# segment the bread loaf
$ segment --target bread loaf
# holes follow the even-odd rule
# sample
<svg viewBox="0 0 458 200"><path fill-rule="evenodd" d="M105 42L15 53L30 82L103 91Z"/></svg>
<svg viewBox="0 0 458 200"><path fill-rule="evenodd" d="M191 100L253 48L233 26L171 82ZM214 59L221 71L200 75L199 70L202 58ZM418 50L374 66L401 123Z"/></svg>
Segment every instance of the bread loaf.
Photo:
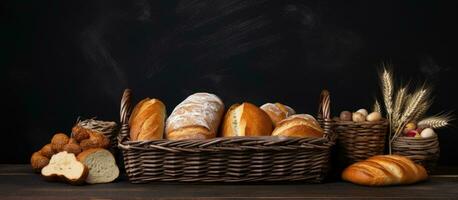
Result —
<svg viewBox="0 0 458 200"><path fill-rule="evenodd" d="M224 118L222 126L222 136L226 137L239 136L268 136L272 133L273 126L272 122L268 115L261 109L254 105L250 103L244 102L246 103L232 105L228 110Z"/></svg>
<svg viewBox="0 0 458 200"><path fill-rule="evenodd" d="M160 100L156 99L152 99L146 98L137 104L133 110L129 121L130 131L130 138L132 141L143 140L155 140L163 138L164 128L164 122L166 113L165 106Z"/></svg>
<svg viewBox="0 0 458 200"><path fill-rule="evenodd" d="M177 105L168 118L166 122L166 137L170 140L193 139L207 139L215 137L224 111L224 104L216 95L207 93L196 93L191 95L178 105Z"/></svg>
<svg viewBox="0 0 458 200"><path fill-rule="evenodd" d="M313 116L306 114L297 114L289 117L279 122L273 132L271 136L276 136L299 137L312 137L316 138L323 137L323 130L319 124Z"/></svg>
<svg viewBox="0 0 458 200"><path fill-rule="evenodd" d="M342 179L357 184L371 186L384 186L389 185L410 184L427 179L428 176L426 170L420 165L414 163L413 161L406 157L397 155L377 155L379 156L374 156L366 160L355 163L345 169L342 174Z"/></svg>
<svg viewBox="0 0 458 200"><path fill-rule="evenodd" d="M92 148L94 149L89 149L82 152L78 154L77 159L82 163L88 167L89 173L85 181L90 184L104 183L108 183L114 181L119 175L119 169L116 164L114 156L107 150L102 148Z"/></svg>
<svg viewBox="0 0 458 200"><path fill-rule="evenodd" d="M89 171L87 167L77 160L74 154L65 152L67 151L63 151L52 156L50 161L48 165L41 170L41 174L48 180L53 181L58 180L67 182L71 184L80 184L84 183Z"/></svg>
<svg viewBox="0 0 458 200"><path fill-rule="evenodd" d="M267 103L259 107L267 113L275 126L277 125L277 123L286 118L290 116L295 114L295 112L291 107L284 105L280 103Z"/></svg>

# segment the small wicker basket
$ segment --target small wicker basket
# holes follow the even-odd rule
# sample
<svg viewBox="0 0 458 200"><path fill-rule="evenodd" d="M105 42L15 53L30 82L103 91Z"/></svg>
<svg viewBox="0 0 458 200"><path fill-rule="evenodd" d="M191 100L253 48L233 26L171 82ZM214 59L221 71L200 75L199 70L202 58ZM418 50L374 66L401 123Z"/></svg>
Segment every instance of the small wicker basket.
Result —
<svg viewBox="0 0 458 200"><path fill-rule="evenodd" d="M437 135L433 135L435 136L427 138L403 137L399 137L394 140L392 144L392 154L396 154L401 155L408 157L417 163L423 165L427 170L429 172L433 171L436 165L439 158L440 152L439 143Z"/></svg>
<svg viewBox="0 0 458 200"><path fill-rule="evenodd" d="M329 93L323 92L320 106L324 120L319 120L325 132L325 138L293 138L268 136L264 137L237 137L229 138L225 137L202 140L188 140L170 141L165 139L148 141L130 141L128 121L131 110L131 91L127 89L124 93L121 104L121 119L122 127L118 139L118 145L123 154L125 168L130 182L135 183L145 183L153 181L205 182L243 182L266 181L298 181L312 183L318 183L323 181L330 167L330 152L336 137L332 132L329 107L330 102Z"/></svg>
<svg viewBox="0 0 458 200"><path fill-rule="evenodd" d="M344 167L355 162L361 161L366 159L375 155L379 155L384 154L385 146L385 137L387 133L388 127L388 123L385 119L381 121L371 122L367 121L363 122L343 121L336 121L334 130L338 136L337 143L338 141L338 157L340 161L341 167Z"/></svg>

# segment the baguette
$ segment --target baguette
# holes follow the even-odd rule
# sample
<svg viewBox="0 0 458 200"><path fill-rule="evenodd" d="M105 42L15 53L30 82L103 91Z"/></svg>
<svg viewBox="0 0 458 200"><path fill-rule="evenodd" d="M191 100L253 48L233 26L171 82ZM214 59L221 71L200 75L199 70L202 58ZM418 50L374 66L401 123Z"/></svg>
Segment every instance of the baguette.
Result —
<svg viewBox="0 0 458 200"><path fill-rule="evenodd" d="M153 140L162 139L164 134L164 122L166 113L165 106L160 100L156 99L152 99L146 98L138 103L133 110L129 121L130 131L130 138L132 141L145 140Z"/></svg>
<svg viewBox="0 0 458 200"><path fill-rule="evenodd" d="M342 179L357 184L371 186L384 186L391 185L410 184L424 180L428 178L428 175L424 167L415 163L407 157L396 155L377 155L379 156L374 156L366 160L355 163L345 169L342 174Z"/></svg>

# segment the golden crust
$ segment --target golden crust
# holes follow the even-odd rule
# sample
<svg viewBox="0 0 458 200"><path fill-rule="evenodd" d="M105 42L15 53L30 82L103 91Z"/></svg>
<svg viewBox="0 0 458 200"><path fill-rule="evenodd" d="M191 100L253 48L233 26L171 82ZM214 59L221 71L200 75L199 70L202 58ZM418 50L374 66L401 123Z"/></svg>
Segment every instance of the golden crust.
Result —
<svg viewBox="0 0 458 200"><path fill-rule="evenodd" d="M313 117L306 115L293 115L279 122L277 126L272 133L273 136L277 136L298 137L313 137L318 138L323 137L324 132L317 121Z"/></svg>
<svg viewBox="0 0 458 200"><path fill-rule="evenodd" d="M165 112L165 106L160 100L156 99L150 99L148 98L143 100L135 107L133 111L129 122L130 128L130 137L132 141L141 140L147 140L162 139L164 134Z"/></svg>
<svg viewBox="0 0 458 200"><path fill-rule="evenodd" d="M395 155L380 155L378 156L374 156L366 160L355 163L345 169L342 174L342 179L357 184L371 186L379 186L403 184L410 184L427 179L428 176L425 169L420 165L416 164L406 157Z"/></svg>
<svg viewBox="0 0 458 200"><path fill-rule="evenodd" d="M266 112L272 121L272 123L276 126L279 124L277 123L288 117L291 115L295 114L295 111L289 107L277 102L278 103L267 103L260 107L260 108Z"/></svg>
<svg viewBox="0 0 458 200"><path fill-rule="evenodd" d="M216 133L212 132L211 132L206 128L201 126L195 125L197 126L189 126L180 128L168 133L167 135L167 139L171 140L175 140L194 139L210 139L216 137Z"/></svg>
<svg viewBox="0 0 458 200"><path fill-rule="evenodd" d="M266 112L254 105L250 103L245 102L241 104L236 104L231 107L226 114L223 123L222 134L224 137L241 136L267 136L271 134L273 127L272 121Z"/></svg>

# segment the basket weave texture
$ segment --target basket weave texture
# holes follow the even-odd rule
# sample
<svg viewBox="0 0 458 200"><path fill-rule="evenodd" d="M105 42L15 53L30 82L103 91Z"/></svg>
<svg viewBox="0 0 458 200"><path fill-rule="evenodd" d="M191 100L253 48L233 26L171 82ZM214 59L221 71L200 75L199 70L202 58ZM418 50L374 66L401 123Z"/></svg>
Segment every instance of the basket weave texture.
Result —
<svg viewBox="0 0 458 200"><path fill-rule="evenodd" d="M335 129L334 130L338 136L337 143L338 141L338 150L339 158L342 164L347 165L360 161L364 160L375 155L380 155L384 154L385 144L385 137L387 133L388 127L388 123L385 119L381 121L373 122L366 121L364 122L342 121L336 121Z"/></svg>
<svg viewBox="0 0 458 200"><path fill-rule="evenodd" d="M392 148L392 153L405 156L410 158L415 162L424 166L429 172L433 171L436 165L439 158L440 152L439 143L437 135L433 135L435 136L427 138L404 137L400 137L393 141Z"/></svg>
<svg viewBox="0 0 458 200"><path fill-rule="evenodd" d="M167 139L147 141L129 141L129 127L127 123L131 110L131 92L128 88L124 93L121 103L121 119L122 125L118 139L118 146L122 150L126 172L131 183L144 183L155 181L202 182L242 182L265 181L299 181L313 183L322 182L328 172L330 161L330 151L336 137L332 132L332 124L329 114L329 93L323 92L320 107L324 120L319 120L325 132L325 138L293 138L268 136L264 137L248 137L218 138L202 140L185 140L171 141Z"/></svg>

